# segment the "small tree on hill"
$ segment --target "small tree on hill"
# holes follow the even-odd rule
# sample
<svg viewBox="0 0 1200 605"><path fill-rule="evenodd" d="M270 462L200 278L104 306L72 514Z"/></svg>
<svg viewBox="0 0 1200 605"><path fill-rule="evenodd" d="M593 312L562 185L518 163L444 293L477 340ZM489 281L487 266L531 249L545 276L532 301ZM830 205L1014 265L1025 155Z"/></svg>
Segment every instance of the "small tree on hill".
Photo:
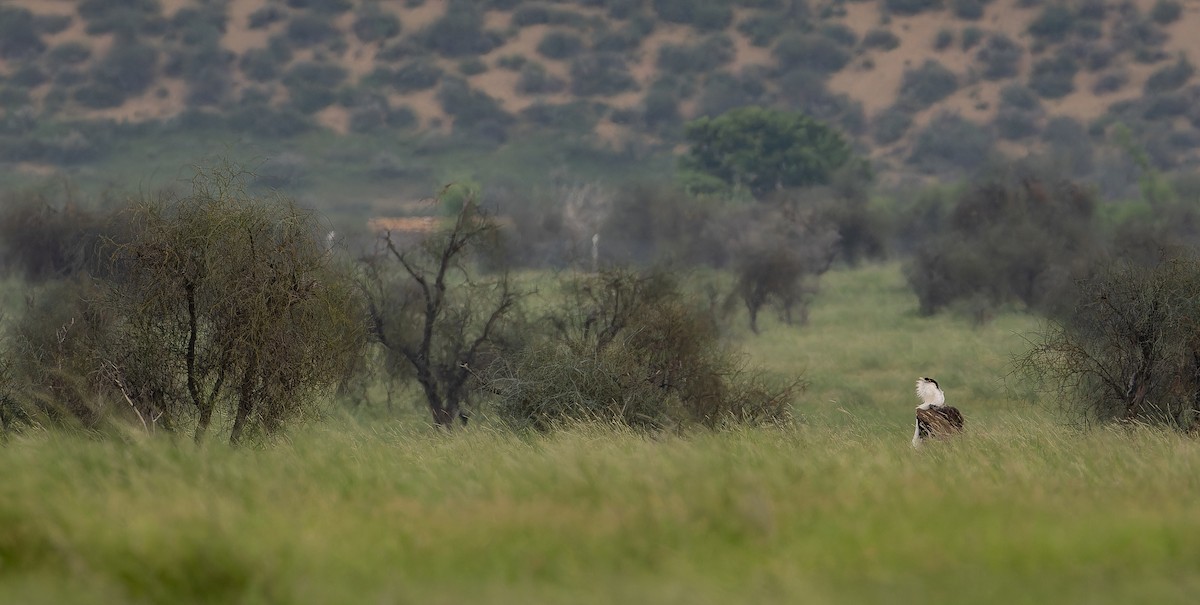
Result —
<svg viewBox="0 0 1200 605"><path fill-rule="evenodd" d="M801 113L780 111L755 107L746 107L733 110L715 118L701 118L686 125L685 137L691 148L681 160L681 170L717 179L730 187L744 187L757 197L778 189L828 183L837 169L855 160L850 146L836 130Z"/></svg>
<svg viewBox="0 0 1200 605"><path fill-rule="evenodd" d="M411 371L421 388L435 424L451 428L458 419L466 420L464 407L468 401L472 380L497 350L504 347L505 331L514 315L520 295L505 271L486 279L480 279L471 263L479 258L479 253L495 242L497 224L480 209L473 196L466 196L451 225L417 242L405 242L390 232L383 240L384 251L366 262L362 286L367 295L374 335L392 357L396 367Z"/></svg>

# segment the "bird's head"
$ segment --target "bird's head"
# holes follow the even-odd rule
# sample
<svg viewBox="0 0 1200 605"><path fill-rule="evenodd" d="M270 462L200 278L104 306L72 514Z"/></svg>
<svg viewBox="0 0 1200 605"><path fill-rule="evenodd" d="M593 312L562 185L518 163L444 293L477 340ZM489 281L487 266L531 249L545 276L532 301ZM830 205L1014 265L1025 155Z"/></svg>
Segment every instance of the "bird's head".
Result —
<svg viewBox="0 0 1200 605"><path fill-rule="evenodd" d="M936 380L926 377L920 377L916 382L916 394L922 401L921 409L925 409L942 406L945 402L945 397L943 392Z"/></svg>

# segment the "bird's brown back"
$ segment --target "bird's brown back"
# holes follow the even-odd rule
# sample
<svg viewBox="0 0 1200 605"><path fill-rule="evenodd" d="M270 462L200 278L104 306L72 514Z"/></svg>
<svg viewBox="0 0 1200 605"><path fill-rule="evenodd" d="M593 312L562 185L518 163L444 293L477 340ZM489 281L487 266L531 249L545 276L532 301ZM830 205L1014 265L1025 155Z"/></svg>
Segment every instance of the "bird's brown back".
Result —
<svg viewBox="0 0 1200 605"><path fill-rule="evenodd" d="M962 431L964 424L964 418L958 409L950 406L943 406L926 409L917 409L916 416L918 423L918 430L921 437L939 437L946 436Z"/></svg>

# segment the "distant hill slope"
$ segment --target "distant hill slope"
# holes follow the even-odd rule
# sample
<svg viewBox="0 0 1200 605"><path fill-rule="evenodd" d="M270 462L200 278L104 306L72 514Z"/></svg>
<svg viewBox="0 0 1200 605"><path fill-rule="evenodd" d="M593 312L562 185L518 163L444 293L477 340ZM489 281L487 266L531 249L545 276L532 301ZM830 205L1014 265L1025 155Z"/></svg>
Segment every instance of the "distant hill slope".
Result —
<svg viewBox="0 0 1200 605"><path fill-rule="evenodd" d="M220 113L248 129L281 136L312 122L338 132L396 129L453 129L498 140L532 131L561 130L617 147L641 141L678 141L683 121L748 104L797 108L838 125L885 166L932 173L977 166L994 145L1009 152L1052 150L1081 174L1097 171L1089 144L1107 137L1110 124L1124 122L1159 167L1190 165L1200 144L1200 86L1190 59L1200 54L1200 2L1193 0L1068 1L1020 0L739 0L585 0L552 2L429 0L6 0L0 8L0 99L6 132L29 130L46 121L106 119L135 122L171 119L192 109Z"/></svg>

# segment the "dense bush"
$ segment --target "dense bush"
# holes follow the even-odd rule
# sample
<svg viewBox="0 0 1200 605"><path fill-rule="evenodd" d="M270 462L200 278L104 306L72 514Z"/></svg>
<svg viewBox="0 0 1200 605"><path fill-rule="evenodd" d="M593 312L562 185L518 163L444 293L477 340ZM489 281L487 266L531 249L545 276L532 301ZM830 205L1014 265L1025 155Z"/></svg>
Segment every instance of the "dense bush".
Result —
<svg viewBox="0 0 1200 605"><path fill-rule="evenodd" d="M75 89L72 93L72 98L81 105L88 108L97 109L116 107L124 103L128 95L116 82L108 81L97 81L85 84Z"/></svg>
<svg viewBox="0 0 1200 605"><path fill-rule="evenodd" d="M251 12L248 17L247 27L250 29L263 29L277 22L283 21L287 16L287 12L283 9L276 5L266 5Z"/></svg>
<svg viewBox="0 0 1200 605"><path fill-rule="evenodd" d="M1094 170L1094 150L1086 129L1079 121L1068 116L1058 116L1048 119L1040 136L1048 145L1052 158L1063 162L1069 173L1078 176L1087 175Z"/></svg>
<svg viewBox="0 0 1200 605"><path fill-rule="evenodd" d="M1176 63L1159 69L1152 73L1148 78L1144 87L1144 92L1148 95L1159 94L1176 90L1188 82L1195 73L1195 69L1182 53Z"/></svg>
<svg viewBox="0 0 1200 605"><path fill-rule="evenodd" d="M705 39L695 44L664 44L660 46L656 64L659 69L671 74L697 73L713 71L734 59L735 51L732 40L722 34Z"/></svg>
<svg viewBox="0 0 1200 605"><path fill-rule="evenodd" d="M1121 89L1128 83L1129 77L1127 73L1123 70L1116 70L1101 75L1093 85L1092 90L1094 94L1101 95L1115 92Z"/></svg>
<svg viewBox="0 0 1200 605"><path fill-rule="evenodd" d="M917 136L908 161L928 171L938 172L945 171L972 171L982 166L993 152L994 141L987 131L972 121L966 119L955 113L943 112L933 117L930 122Z"/></svg>
<svg viewBox="0 0 1200 605"><path fill-rule="evenodd" d="M91 57L91 48L87 45L81 42L75 41L69 41L54 47L47 53L47 61L52 70L56 70L64 66L73 65L77 65L87 60Z"/></svg>
<svg viewBox="0 0 1200 605"><path fill-rule="evenodd" d="M883 0L883 5L890 13L901 15L914 15L925 11L934 10L942 8L943 4L942 0Z"/></svg>
<svg viewBox="0 0 1200 605"><path fill-rule="evenodd" d="M91 34L115 33L120 40L131 41L143 30L157 28L161 23L161 7L158 0L84 0L78 4L78 12L87 23L86 31Z"/></svg>
<svg viewBox="0 0 1200 605"><path fill-rule="evenodd" d="M283 78L284 84L288 87L291 105L303 113L311 113L325 108L336 100L336 88L347 76L346 70L338 65L330 63L300 62L290 68Z"/></svg>
<svg viewBox="0 0 1200 605"><path fill-rule="evenodd" d="M935 36L933 46L935 50L942 51L950 47L954 41L954 31L944 28L939 30Z"/></svg>
<svg viewBox="0 0 1200 605"><path fill-rule="evenodd" d="M1001 108L993 118L992 125L1001 138L1008 140L1020 140L1033 136L1039 132L1037 112L1028 111L1012 108Z"/></svg>
<svg viewBox="0 0 1200 605"><path fill-rule="evenodd" d="M795 69L778 78L778 97L813 118L830 123L837 123L848 132L858 134L865 128L865 116L861 103L845 94L831 92L826 85L824 75L803 69Z"/></svg>
<svg viewBox="0 0 1200 605"><path fill-rule="evenodd" d="M1151 96L1146 99L1142 111L1142 118L1149 121L1171 119L1184 115L1194 106L1194 100L1183 94L1175 93L1168 93Z"/></svg>
<svg viewBox="0 0 1200 605"><path fill-rule="evenodd" d="M980 43L984 37L984 33L979 27L970 26L963 29L961 35L961 46L964 51L969 51Z"/></svg>
<svg viewBox="0 0 1200 605"><path fill-rule="evenodd" d="M540 129L554 130L575 133L587 133L591 131L600 117L600 111L596 104L585 101L575 101L566 103L553 104L547 103L534 103L521 111L520 115L526 123L536 126Z"/></svg>
<svg viewBox="0 0 1200 605"><path fill-rule="evenodd" d="M67 14L63 15L57 14L40 14L34 16L34 26L38 32L51 35L60 33L66 30L75 18L71 15Z"/></svg>
<svg viewBox="0 0 1200 605"><path fill-rule="evenodd" d="M93 74L95 82L116 87L128 94L141 94L156 80L158 73L158 52L153 46L136 43L117 43L109 51L95 66Z"/></svg>
<svg viewBox="0 0 1200 605"><path fill-rule="evenodd" d="M642 124L652 132L669 132L677 129L682 124L682 118L679 107L679 101L674 86L660 81L650 87L643 99L641 110Z"/></svg>
<svg viewBox="0 0 1200 605"><path fill-rule="evenodd" d="M689 24L703 30L720 30L728 27L732 19L732 11L728 2L721 0L652 0L652 4L660 19L668 22Z"/></svg>
<svg viewBox="0 0 1200 605"><path fill-rule="evenodd" d="M542 4L522 3L513 12L511 23L516 26L523 27L540 24L572 26L581 28L586 27L587 17L573 10L556 8Z"/></svg>
<svg viewBox="0 0 1200 605"><path fill-rule="evenodd" d="M1023 51L1021 47L1003 34L997 33L990 35L987 42L976 54L976 59L984 65L981 75L984 79L993 80L1006 79L1017 75L1020 61Z"/></svg>
<svg viewBox="0 0 1200 605"><path fill-rule="evenodd" d="M445 14L417 34L417 39L428 49L449 58L460 58L465 56L485 54L501 44L502 40L499 34L484 30L483 14L474 3L461 0L455 0L450 3Z"/></svg>
<svg viewBox="0 0 1200 605"><path fill-rule="evenodd" d="M493 365L486 384L496 395L496 414L515 427L546 431L575 422L618 424L644 430L676 430L691 426L720 427L732 424L776 422L788 419L791 400L801 385L795 383L772 388L744 371L721 343L714 319L701 308L688 301L674 281L660 273L650 275L610 270L564 283L566 305L549 313L542 324L552 326L550 333L527 346L519 355Z"/></svg>
<svg viewBox="0 0 1200 605"><path fill-rule="evenodd" d="M862 41L863 47L874 49L878 49L886 51L896 49L900 44L900 38L887 29L872 29L865 34Z"/></svg>
<svg viewBox="0 0 1200 605"><path fill-rule="evenodd" d="M522 54L512 54L499 57L496 61L496 66L502 69L513 71L520 71L525 64L530 60Z"/></svg>
<svg viewBox="0 0 1200 605"><path fill-rule="evenodd" d="M359 40L366 43L376 42L392 38L400 34L401 30L401 22L395 14L375 7L371 9L365 9L356 14L355 19L352 25L352 30Z"/></svg>
<svg viewBox="0 0 1200 605"><path fill-rule="evenodd" d="M563 31L553 30L546 33L536 47L536 51L541 55L551 59L563 60L575 57L584 49L584 41L579 35Z"/></svg>
<svg viewBox="0 0 1200 605"><path fill-rule="evenodd" d="M872 121L871 130L872 137L879 145L888 145L901 139L908 131L912 124L911 113L902 107L891 106L878 113Z"/></svg>
<svg viewBox="0 0 1200 605"><path fill-rule="evenodd" d="M1135 55L1148 53L1161 47L1167 39L1167 34L1151 20L1139 14L1126 15L1114 23L1110 38L1115 47L1133 51Z"/></svg>
<svg viewBox="0 0 1200 605"><path fill-rule="evenodd" d="M264 82L276 79L280 75L281 63L269 49L252 48L242 54L239 63L239 67L244 74L253 81Z"/></svg>
<svg viewBox="0 0 1200 605"><path fill-rule="evenodd" d="M1026 111L1032 111L1040 109L1041 105L1041 101L1037 94L1029 88L1018 84L1010 84L1001 89L999 99L1001 108L1011 108Z"/></svg>
<svg viewBox="0 0 1200 605"><path fill-rule="evenodd" d="M737 31L747 37L754 46L763 47L769 46L775 39L789 28L788 20L780 18L779 14L764 13L748 15L737 24Z"/></svg>
<svg viewBox="0 0 1200 605"><path fill-rule="evenodd" d="M1027 31L1039 40L1050 42L1061 42L1070 34L1076 22L1077 17L1073 9L1065 4L1053 3L1045 6L1042 11L1030 24Z"/></svg>
<svg viewBox="0 0 1200 605"><path fill-rule="evenodd" d="M330 21L327 17L314 14L301 13L292 16L287 25L285 32L286 37L292 43L303 48L326 44L340 37L341 33Z"/></svg>
<svg viewBox="0 0 1200 605"><path fill-rule="evenodd" d="M311 62L298 62L289 69L282 81L289 86L304 85L327 88L333 88L341 84L346 79L348 72L341 66L333 63Z"/></svg>
<svg viewBox="0 0 1200 605"><path fill-rule="evenodd" d="M0 58L7 59L22 59L40 55L46 47L34 25L34 16L32 12L23 8L0 7Z"/></svg>
<svg viewBox="0 0 1200 605"><path fill-rule="evenodd" d="M1039 60L1033 64L1029 78L1028 86L1044 98L1055 99L1063 97L1075 91L1074 79L1078 69L1076 63L1069 55L1059 54L1054 57Z"/></svg>
<svg viewBox="0 0 1200 605"><path fill-rule="evenodd" d="M1154 21L1160 25L1168 25L1178 20L1182 14L1182 5L1178 2L1174 0L1157 0L1151 10L1150 16Z"/></svg>
<svg viewBox="0 0 1200 605"><path fill-rule="evenodd" d="M477 57L472 57L458 61L457 68L458 72L464 76L472 76L487 72L488 68L487 64L481 59Z"/></svg>
<svg viewBox="0 0 1200 605"><path fill-rule="evenodd" d="M570 85L572 94L583 96L599 95L604 96L613 95L637 89L638 85L629 70L624 59L615 53L595 53L581 56L573 60L570 67L571 81Z"/></svg>
<svg viewBox="0 0 1200 605"><path fill-rule="evenodd" d="M548 73L541 64L533 62L526 62L520 70L520 74L515 89L522 94L551 94L563 91L566 87L566 83L560 79Z"/></svg>
<svg viewBox="0 0 1200 605"><path fill-rule="evenodd" d="M789 33L779 38L772 50L774 56L781 70L791 70L797 68L809 69L822 73L833 73L841 70L851 59L850 51L837 42L823 35L802 33Z"/></svg>
<svg viewBox="0 0 1200 605"><path fill-rule="evenodd" d="M1072 182L1040 177L1036 172L1021 168L985 178L960 195L943 223L924 226L928 237L919 246L907 272L923 313L933 313L954 305L966 305L979 313L995 306L1016 302L1048 313L1071 308L1074 280L1087 274L1100 248L1095 239L1095 201L1090 193Z"/></svg>
<svg viewBox="0 0 1200 605"><path fill-rule="evenodd" d="M844 24L835 21L822 24L818 31L823 36L847 48L853 47L858 44L858 36L854 29Z"/></svg>
<svg viewBox="0 0 1200 605"><path fill-rule="evenodd" d="M1112 47L1105 45L1090 45L1084 50L1082 59L1085 67L1088 71L1095 72L1106 68L1111 64L1116 55L1116 51Z"/></svg>
<svg viewBox="0 0 1200 605"><path fill-rule="evenodd" d="M431 61L419 60L407 63L396 69L388 82L399 92L413 92L432 88L437 85L443 75L443 70Z"/></svg>
<svg viewBox="0 0 1200 605"><path fill-rule="evenodd" d="M46 73L34 63L27 63L17 68L8 78L9 83L25 88L34 88L47 81L48 77Z"/></svg>
<svg viewBox="0 0 1200 605"><path fill-rule="evenodd" d="M985 4L986 0L953 0L952 5L953 12L956 17L965 20L979 20L984 14Z"/></svg>
<svg viewBox="0 0 1200 605"><path fill-rule="evenodd" d="M454 78L449 78L443 81L437 92L437 97L444 111L454 118L454 129L477 134L484 134L504 140L504 129L514 121L512 116L505 111L497 100L482 91L473 89L465 81Z"/></svg>
<svg viewBox="0 0 1200 605"><path fill-rule="evenodd" d="M286 0L286 4L291 8L306 9L319 13L330 15L336 15L350 10L353 6L352 0Z"/></svg>
<svg viewBox="0 0 1200 605"><path fill-rule="evenodd" d="M235 109L229 114L228 123L232 128L258 136L274 138L284 138L298 135L310 131L314 126L307 116L296 109L291 107L276 109L262 102L243 105Z"/></svg>
<svg viewBox="0 0 1200 605"><path fill-rule="evenodd" d="M914 69L906 69L903 76L898 96L898 103L911 111L917 111L927 108L953 94L958 89L958 78L954 73L935 60L929 59L920 68Z"/></svg>
<svg viewBox="0 0 1200 605"><path fill-rule="evenodd" d="M3 196L3 208L0 212L0 264L7 273L17 273L27 280L39 282L72 276L84 272L95 272L100 268L102 255L100 249L101 237L109 235L103 214L86 208L74 199L73 191L58 192L45 188L38 190L8 193Z"/></svg>
<svg viewBox="0 0 1200 605"><path fill-rule="evenodd" d="M750 73L743 73L740 77L726 72L714 72L707 77L700 92L697 105L697 117L712 117L739 107L761 104L766 90L763 80Z"/></svg>

